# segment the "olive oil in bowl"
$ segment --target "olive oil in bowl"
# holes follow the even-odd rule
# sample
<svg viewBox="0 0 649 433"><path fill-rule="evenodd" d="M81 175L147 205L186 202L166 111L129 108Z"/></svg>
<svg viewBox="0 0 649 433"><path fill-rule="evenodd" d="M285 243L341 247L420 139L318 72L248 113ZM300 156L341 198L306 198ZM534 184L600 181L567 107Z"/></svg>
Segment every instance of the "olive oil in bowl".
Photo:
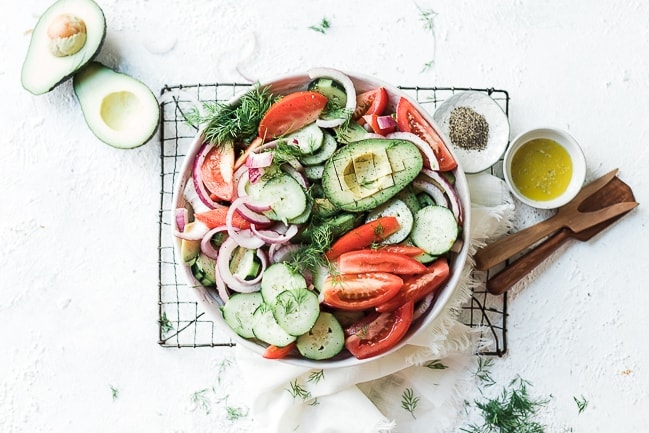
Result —
<svg viewBox="0 0 649 433"><path fill-rule="evenodd" d="M513 156L511 163L511 178L517 189L525 196L536 201L546 201L555 199L563 194L568 189L573 171L572 161L570 155L563 146L551 139L543 138L537 138L524 143Z"/></svg>
<svg viewBox="0 0 649 433"><path fill-rule="evenodd" d="M554 128L539 128L522 133L513 140L505 153L503 167L505 180L514 196L527 205L541 209L553 209L562 206L572 199L579 192L585 179L586 167L586 161L582 150L574 138L564 131Z"/></svg>

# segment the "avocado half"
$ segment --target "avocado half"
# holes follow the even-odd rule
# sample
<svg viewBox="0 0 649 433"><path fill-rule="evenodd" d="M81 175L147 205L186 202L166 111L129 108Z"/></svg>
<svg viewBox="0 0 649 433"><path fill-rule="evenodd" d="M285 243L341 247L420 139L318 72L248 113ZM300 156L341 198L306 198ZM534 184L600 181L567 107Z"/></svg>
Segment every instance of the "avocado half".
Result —
<svg viewBox="0 0 649 433"><path fill-rule="evenodd" d="M79 101L86 122L90 129L100 140L114 147L123 149L134 148L144 144L152 138L158 128L160 113L158 102L151 90L142 82L128 75L117 72L98 62L91 62L74 76L73 83L74 91Z"/></svg>
<svg viewBox="0 0 649 433"><path fill-rule="evenodd" d="M58 0L44 12L38 21L33 31L29 47L21 70L21 81L24 88L35 95L47 93L64 81L72 77L74 73L94 59L102 47L106 33L106 26L105 17L100 7L92 0Z"/></svg>

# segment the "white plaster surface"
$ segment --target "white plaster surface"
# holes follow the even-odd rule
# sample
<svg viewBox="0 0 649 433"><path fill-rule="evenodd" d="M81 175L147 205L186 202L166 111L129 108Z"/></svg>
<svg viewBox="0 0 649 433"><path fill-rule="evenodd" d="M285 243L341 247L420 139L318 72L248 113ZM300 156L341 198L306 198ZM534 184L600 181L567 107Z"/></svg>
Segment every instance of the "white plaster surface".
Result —
<svg viewBox="0 0 649 433"><path fill-rule="evenodd" d="M249 77L262 79L315 66L329 66L370 74L396 84L489 87L510 91L511 136L530 128L549 125L568 129L582 145L587 156L589 180L617 166L622 179L631 185L641 206L619 223L587 244L573 243L562 249L511 292L509 307L509 354L495 362L491 375L503 386L517 374L532 383L534 393L553 398L538 416L551 432L646 432L649 424L649 372L647 262L648 229L646 172L649 161L649 3L639 0L574 2L551 0L416 1L320 1L98 0L107 18L108 35L98 59L146 82L157 95L164 84L243 80L234 67ZM0 40L0 182L3 192L0 204L0 432L209 432L250 431L249 420L228 421L224 401L231 407L241 406L232 349L170 349L157 346L157 214L159 203L159 144L157 139L131 152L114 149L98 141L86 126L69 81L48 94L36 97L21 89L20 69L29 40L28 32L49 0L4 0L0 8L3 36ZM425 29L418 8L435 11L434 32ZM327 17L332 27L323 35L307 28ZM573 398L588 399L588 406L580 415ZM204 399L191 399L199 390Z"/></svg>

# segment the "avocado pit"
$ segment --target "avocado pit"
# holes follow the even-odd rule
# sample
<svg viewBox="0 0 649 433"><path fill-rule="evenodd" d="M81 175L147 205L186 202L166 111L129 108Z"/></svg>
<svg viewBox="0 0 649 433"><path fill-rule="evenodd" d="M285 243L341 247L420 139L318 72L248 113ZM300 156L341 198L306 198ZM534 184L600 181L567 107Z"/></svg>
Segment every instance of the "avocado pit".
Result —
<svg viewBox="0 0 649 433"><path fill-rule="evenodd" d="M47 34L50 40L49 45L49 49L52 54L57 57L63 57L75 54L83 48L87 40L87 30L85 22L80 18L74 15L68 14L61 14L56 17L48 27Z"/></svg>

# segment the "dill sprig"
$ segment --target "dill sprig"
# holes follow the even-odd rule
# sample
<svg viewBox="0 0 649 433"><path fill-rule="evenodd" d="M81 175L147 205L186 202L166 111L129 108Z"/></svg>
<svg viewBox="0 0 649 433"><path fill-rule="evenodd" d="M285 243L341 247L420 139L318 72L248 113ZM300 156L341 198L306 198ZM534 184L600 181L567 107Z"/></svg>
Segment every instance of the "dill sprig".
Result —
<svg viewBox="0 0 649 433"><path fill-rule="evenodd" d="M487 358L480 356L478 359L478 364L476 373L474 375L481 383L483 386L488 387L494 385L495 381L492 377L489 369L492 367L494 362L492 358Z"/></svg>
<svg viewBox="0 0 649 433"><path fill-rule="evenodd" d="M307 382L312 382L317 384L319 381L324 379L324 370L320 370L314 371L310 373Z"/></svg>
<svg viewBox="0 0 649 433"><path fill-rule="evenodd" d="M229 104L221 102L206 102L202 104L206 114L202 116L198 109L194 108L184 115L188 123L197 128L205 124L205 140L214 144L219 144L231 141L236 142L250 143L253 139L257 137L259 124L264 114L279 98L271 94L269 88L255 85L239 99L236 104Z"/></svg>
<svg viewBox="0 0 649 433"><path fill-rule="evenodd" d="M110 387L112 399L114 401L118 399L119 395L119 391L115 386L111 385L109 385Z"/></svg>
<svg viewBox="0 0 649 433"><path fill-rule="evenodd" d="M573 398L578 408L578 413L580 414L585 410L588 405L588 402L584 396L582 395L579 399L575 396L573 396Z"/></svg>
<svg viewBox="0 0 649 433"><path fill-rule="evenodd" d="M333 236L331 227L328 225L317 225L317 223L309 226L309 231L308 242L293 253L288 265L296 272L304 273L305 272L314 272L319 268L329 264L324 254L329 248L331 244Z"/></svg>
<svg viewBox="0 0 649 433"><path fill-rule="evenodd" d="M159 321L161 329L163 334L166 334L174 329L174 328L171 322L168 318L166 314L166 312L163 312Z"/></svg>
<svg viewBox="0 0 649 433"><path fill-rule="evenodd" d="M423 9L418 5L416 5L419 11L419 15L420 19L423 23L424 29L432 34L433 38L433 58L424 64L423 71L426 71L433 67L435 62L434 58L436 50L435 27L435 23L434 21L438 13L430 9Z"/></svg>
<svg viewBox="0 0 649 433"><path fill-rule="evenodd" d="M317 398L312 398L311 392L306 389L299 383L297 379L289 383L290 389L286 389L294 399L300 398L304 402L312 406L316 406L320 403Z"/></svg>
<svg viewBox="0 0 649 433"><path fill-rule="evenodd" d="M442 370L449 368L439 360L433 360L424 365L429 369Z"/></svg>
<svg viewBox="0 0 649 433"><path fill-rule="evenodd" d="M414 392L412 388L406 388L403 393L401 397L401 407L405 410L409 412L414 419L416 419L414 412L418 405L420 400L420 397L414 395Z"/></svg>
<svg viewBox="0 0 649 433"><path fill-rule="evenodd" d="M205 388L195 392L191 396L191 400L194 405L194 409L201 408L207 416L211 413L211 403L210 398L206 395L210 391L209 388Z"/></svg>
<svg viewBox="0 0 649 433"><path fill-rule="evenodd" d="M300 150L297 146L289 144L284 140L279 140L276 144L274 148L269 150L273 153L273 164L278 166L284 163L294 161L298 159L302 154Z"/></svg>
<svg viewBox="0 0 649 433"><path fill-rule="evenodd" d="M327 18L322 18L321 22L317 25L309 26L309 29L313 30L320 33L325 34L328 29L330 28L330 24Z"/></svg>
<svg viewBox="0 0 649 433"><path fill-rule="evenodd" d="M249 411L247 408L236 407L230 406L226 406L226 416L227 420L232 421L245 417L248 415Z"/></svg>
<svg viewBox="0 0 649 433"><path fill-rule="evenodd" d="M541 407L547 404L547 400L540 400L532 398L529 394L527 388L530 383L518 377L511 381L508 388L504 388L498 397L481 402L476 401L475 405L480 410L484 421L483 425L471 425L467 428L462 428L461 431L468 433L545 433L544 426L533 419Z"/></svg>

